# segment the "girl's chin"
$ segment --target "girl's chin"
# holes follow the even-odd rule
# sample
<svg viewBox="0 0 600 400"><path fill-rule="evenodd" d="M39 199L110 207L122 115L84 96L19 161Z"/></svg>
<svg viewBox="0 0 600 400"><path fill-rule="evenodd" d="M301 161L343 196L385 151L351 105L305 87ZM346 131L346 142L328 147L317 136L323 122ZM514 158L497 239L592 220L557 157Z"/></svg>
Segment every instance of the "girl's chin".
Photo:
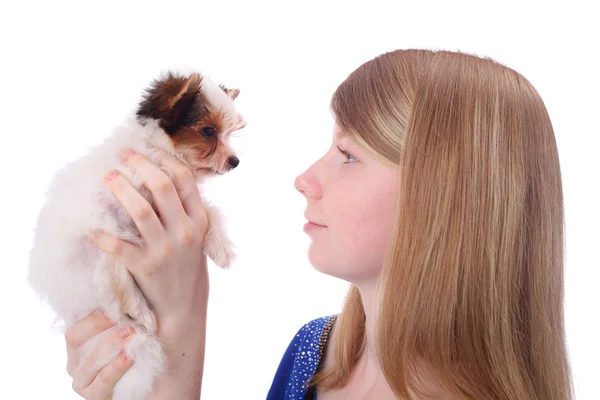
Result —
<svg viewBox="0 0 600 400"><path fill-rule="evenodd" d="M361 262L353 263L349 260L333 260L330 254L324 251L316 243L312 242L308 250L308 257L310 262L314 269L326 275L346 281L355 285L366 282L376 281L381 272L381 268L370 268L366 267L369 263Z"/></svg>
<svg viewBox="0 0 600 400"><path fill-rule="evenodd" d="M337 263L332 262L330 257L320 249L316 248L315 244L311 242L311 245L308 251L308 257L310 262L314 269L324 274L337 278L344 279L344 272Z"/></svg>

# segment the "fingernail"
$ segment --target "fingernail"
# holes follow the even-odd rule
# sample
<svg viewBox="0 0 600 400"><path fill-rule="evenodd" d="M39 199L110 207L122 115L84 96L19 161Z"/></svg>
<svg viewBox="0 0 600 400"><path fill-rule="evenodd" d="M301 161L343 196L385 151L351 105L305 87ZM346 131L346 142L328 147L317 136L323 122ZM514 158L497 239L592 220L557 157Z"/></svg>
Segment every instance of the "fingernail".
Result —
<svg viewBox="0 0 600 400"><path fill-rule="evenodd" d="M109 318L104 310L99 310L99 312L103 317L105 319L108 321L111 321L110 318Z"/></svg>
<svg viewBox="0 0 600 400"><path fill-rule="evenodd" d="M123 348L120 352L119 356L121 357L124 362L128 363L131 359L126 353L124 349Z"/></svg>
<svg viewBox="0 0 600 400"><path fill-rule="evenodd" d="M117 170L110 170L106 175L106 179L108 180L112 180L116 178L119 174Z"/></svg>
<svg viewBox="0 0 600 400"><path fill-rule="evenodd" d="M89 239L98 247L103 240L104 239L103 232L99 230L93 230L89 235Z"/></svg>
<svg viewBox="0 0 600 400"><path fill-rule="evenodd" d="M129 326L128 327L124 327L119 329L118 332L119 337L123 338L124 339L130 337L133 332L133 328Z"/></svg>
<svg viewBox="0 0 600 400"><path fill-rule="evenodd" d="M125 162L129 160L129 159L135 152L132 150L128 149L121 153L121 160Z"/></svg>

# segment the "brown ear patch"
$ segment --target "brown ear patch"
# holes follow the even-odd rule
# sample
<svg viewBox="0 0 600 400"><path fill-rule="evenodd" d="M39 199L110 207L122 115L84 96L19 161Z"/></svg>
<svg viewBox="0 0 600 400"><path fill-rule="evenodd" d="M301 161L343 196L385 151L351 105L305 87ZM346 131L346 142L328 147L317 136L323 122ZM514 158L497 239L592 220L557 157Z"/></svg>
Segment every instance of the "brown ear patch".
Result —
<svg viewBox="0 0 600 400"><path fill-rule="evenodd" d="M185 82L178 93L170 99L168 101L169 108L173 108L179 100L180 101L188 93L197 91L200 86L200 77L196 74L192 74Z"/></svg>
<svg viewBox="0 0 600 400"><path fill-rule="evenodd" d="M138 119L146 118L150 118L158 120L160 125L168 134L172 134L188 120L190 113L194 113L197 118L202 111L200 106L203 102L202 95L200 89L202 79L199 75L194 73L189 76L178 76L169 71L166 76L154 81L145 92L144 98L139 107L137 113Z"/></svg>

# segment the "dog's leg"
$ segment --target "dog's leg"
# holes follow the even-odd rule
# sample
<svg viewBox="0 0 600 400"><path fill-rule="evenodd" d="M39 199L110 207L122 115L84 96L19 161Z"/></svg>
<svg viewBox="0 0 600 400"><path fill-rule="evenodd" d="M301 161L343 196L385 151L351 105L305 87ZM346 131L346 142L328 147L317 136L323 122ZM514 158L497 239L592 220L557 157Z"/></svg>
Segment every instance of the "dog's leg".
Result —
<svg viewBox="0 0 600 400"><path fill-rule="evenodd" d="M113 265L113 272L111 275L111 288L120 305L122 313L127 315L134 321L145 328L149 333L155 333L157 328L156 318L153 312L150 308L145 298L135 282L133 278L124 265L115 261Z"/></svg>
<svg viewBox="0 0 600 400"><path fill-rule="evenodd" d="M215 262L219 266L223 268L228 268L235 259L234 245L226 234L225 229L224 219L220 211L217 207L211 205L206 208L208 217L209 229L205 241L205 254Z"/></svg>

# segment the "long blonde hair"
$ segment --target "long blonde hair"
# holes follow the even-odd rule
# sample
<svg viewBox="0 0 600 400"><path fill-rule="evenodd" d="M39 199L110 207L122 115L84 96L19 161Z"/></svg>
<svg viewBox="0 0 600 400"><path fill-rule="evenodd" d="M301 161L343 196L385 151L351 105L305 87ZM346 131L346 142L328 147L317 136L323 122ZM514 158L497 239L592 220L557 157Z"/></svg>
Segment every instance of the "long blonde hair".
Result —
<svg viewBox="0 0 600 400"><path fill-rule="evenodd" d="M424 361L433 372L438 383L457 399L565 400L574 398L565 337L563 306L564 211L560 165L553 129L543 101L532 85L521 74L488 58L447 51L401 50L383 54L359 67L336 89L330 105L338 126L363 149L384 162L399 165L400 187L392 245L381 275L375 346L384 375L398 399L409 399L409 389L426 398L417 383ZM334 367L317 373L310 383L325 389L345 387L364 344L365 315L358 288L351 286L335 329Z"/></svg>

